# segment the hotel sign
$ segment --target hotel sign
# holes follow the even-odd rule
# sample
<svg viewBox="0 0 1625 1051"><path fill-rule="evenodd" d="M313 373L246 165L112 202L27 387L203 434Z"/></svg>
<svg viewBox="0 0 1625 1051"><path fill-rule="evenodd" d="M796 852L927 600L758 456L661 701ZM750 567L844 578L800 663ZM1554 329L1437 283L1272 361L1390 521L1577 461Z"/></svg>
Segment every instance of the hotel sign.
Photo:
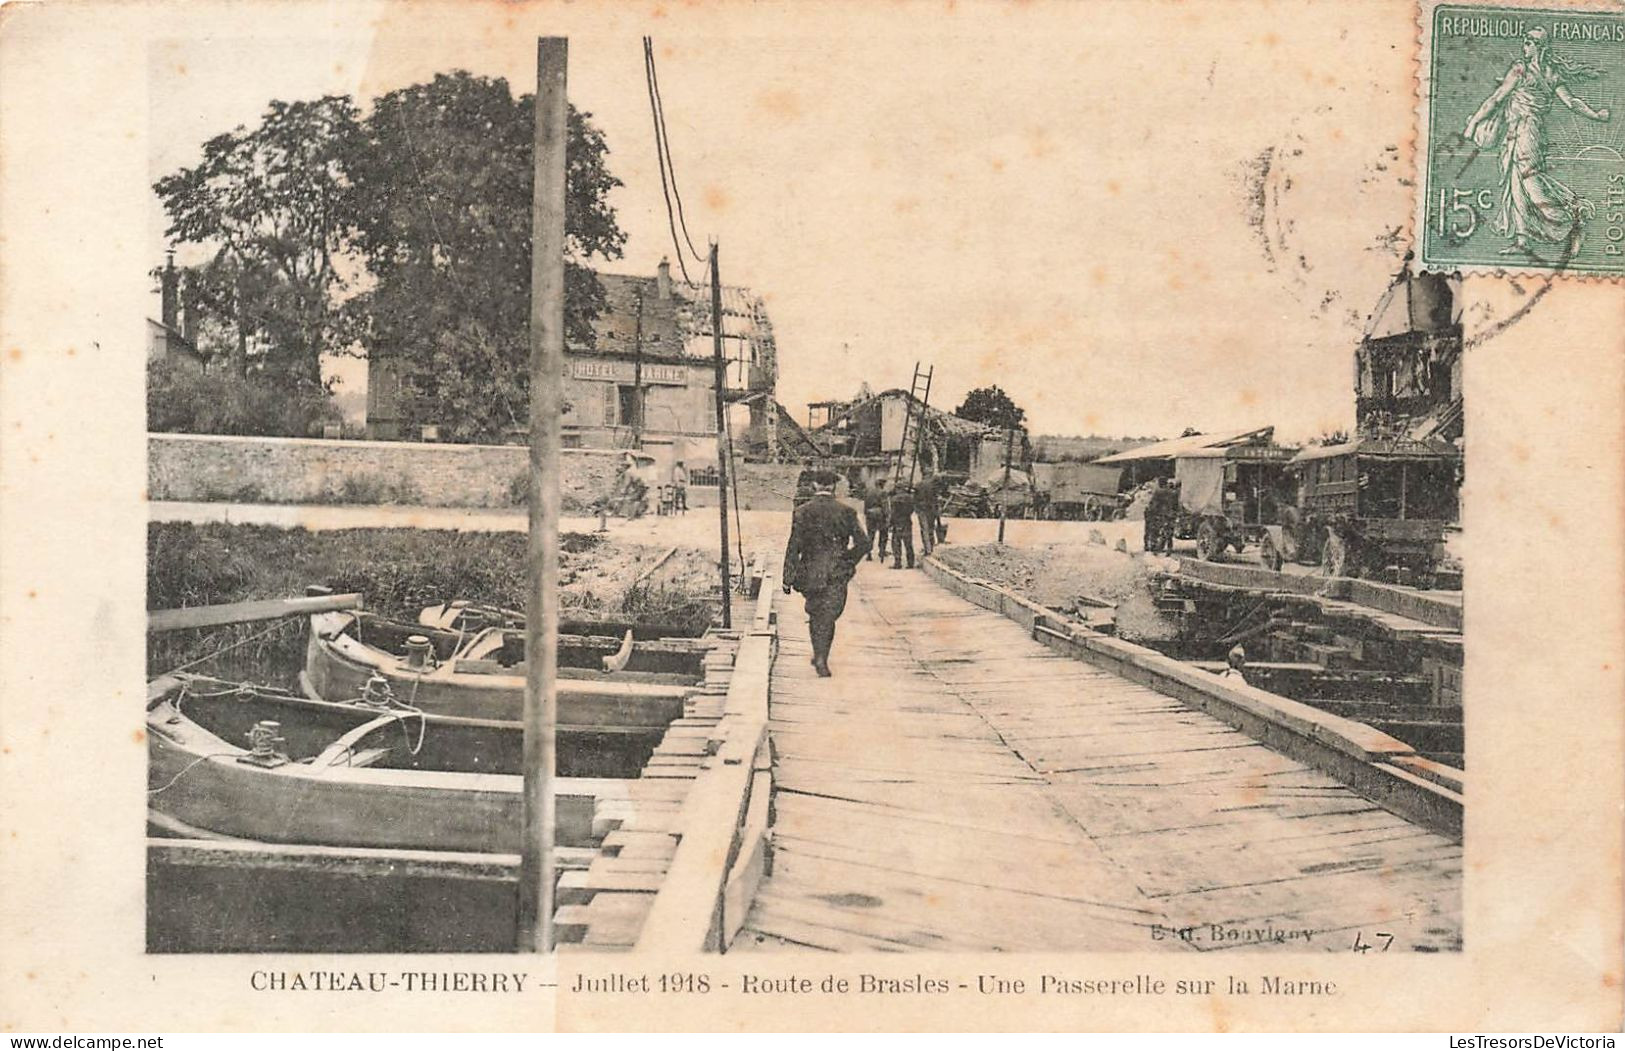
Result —
<svg viewBox="0 0 1625 1051"><path fill-rule="evenodd" d="M570 375L576 380L605 381L626 384L635 383L638 377L638 371L634 363L620 360L577 360L570 363ZM687 366L649 363L641 367L641 380L643 384L676 385L687 385Z"/></svg>

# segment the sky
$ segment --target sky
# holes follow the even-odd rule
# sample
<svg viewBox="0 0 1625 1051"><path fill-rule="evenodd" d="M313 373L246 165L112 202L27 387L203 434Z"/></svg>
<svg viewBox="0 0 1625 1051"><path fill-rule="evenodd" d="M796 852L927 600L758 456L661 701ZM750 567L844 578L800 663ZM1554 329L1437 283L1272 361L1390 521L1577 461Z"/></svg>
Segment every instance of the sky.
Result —
<svg viewBox="0 0 1625 1051"><path fill-rule="evenodd" d="M570 35L570 99L604 131L620 187L610 197L629 242L607 271L650 273L673 249L657 170L639 38L653 36L677 177L694 240L718 239L723 282L748 286L764 297L779 341L781 402L803 420L806 402L908 384L916 361L936 365L932 403L951 410L967 390L994 382L1010 393L1038 433L1144 435L1276 425L1280 437L1302 439L1352 422L1352 348L1403 253L1410 202L1411 71L1404 5L1250 6L1175 2L1139 4L648 5L539 7L473 3L454 8L294 5L284 20L197 20L194 33L162 40L149 50L150 153L154 178L196 161L205 138L258 119L268 101L346 92L362 100L455 68L509 79L517 91L532 88L538 31ZM154 264L163 256L163 214L154 196L150 223Z"/></svg>

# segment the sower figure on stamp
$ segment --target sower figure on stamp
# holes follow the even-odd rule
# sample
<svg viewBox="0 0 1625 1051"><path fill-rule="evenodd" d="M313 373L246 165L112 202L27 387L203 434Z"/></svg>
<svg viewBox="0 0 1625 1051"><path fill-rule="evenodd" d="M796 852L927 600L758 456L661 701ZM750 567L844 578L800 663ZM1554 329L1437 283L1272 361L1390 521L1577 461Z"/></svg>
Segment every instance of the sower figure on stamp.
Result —
<svg viewBox="0 0 1625 1051"><path fill-rule="evenodd" d="M1528 252L1530 239L1558 243L1576 235L1581 221L1595 214L1595 206L1547 171L1547 125L1553 101L1593 121L1606 122L1611 115L1606 107L1593 107L1572 94L1568 85L1602 76L1602 71L1586 64L1569 61L1549 47L1547 30L1539 25L1528 32L1522 44L1522 59L1513 63L1500 84L1468 120L1463 135L1485 149L1500 145L1502 184L1494 228L1512 240L1501 254Z"/></svg>
<svg viewBox="0 0 1625 1051"><path fill-rule="evenodd" d="M870 549L866 549L864 556L866 560L873 558L872 549L878 545L879 557L883 562L887 554L888 534L888 511L887 506L889 497L886 491L884 478L877 478L866 487L864 498L864 524L872 542Z"/></svg>
<svg viewBox="0 0 1625 1051"><path fill-rule="evenodd" d="M907 485L898 485L894 491L889 502L888 526L891 534L891 546L894 569L903 567L902 556L905 546L907 551L907 567L915 568L915 555L912 532L915 507L913 492Z"/></svg>
<svg viewBox="0 0 1625 1051"><path fill-rule="evenodd" d="M833 472L818 472L812 497L794 512L790 537L784 557L783 586L786 593L796 589L804 595L812 649L812 663L820 677L831 676L828 660L837 622L846 604L848 582L855 573L856 565L868 551L870 541L852 508L834 499L836 478Z"/></svg>

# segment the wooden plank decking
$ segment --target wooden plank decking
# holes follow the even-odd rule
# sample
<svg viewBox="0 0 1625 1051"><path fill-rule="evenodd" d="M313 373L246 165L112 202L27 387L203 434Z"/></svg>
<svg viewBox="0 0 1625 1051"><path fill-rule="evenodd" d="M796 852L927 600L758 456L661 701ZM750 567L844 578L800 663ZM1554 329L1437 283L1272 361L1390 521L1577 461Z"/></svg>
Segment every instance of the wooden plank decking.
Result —
<svg viewBox="0 0 1625 1051"><path fill-rule="evenodd" d="M836 951L1199 950L1255 946L1348 952L1357 932L1394 934L1393 949L1448 950L1461 946L1461 847L1388 813L1334 781L1155 691L1045 649L1011 621L950 595L920 574L865 564L854 584L832 653L833 679L814 676L800 596L780 597L780 653L772 677L771 734L774 756L773 862L732 951L811 948Z"/></svg>

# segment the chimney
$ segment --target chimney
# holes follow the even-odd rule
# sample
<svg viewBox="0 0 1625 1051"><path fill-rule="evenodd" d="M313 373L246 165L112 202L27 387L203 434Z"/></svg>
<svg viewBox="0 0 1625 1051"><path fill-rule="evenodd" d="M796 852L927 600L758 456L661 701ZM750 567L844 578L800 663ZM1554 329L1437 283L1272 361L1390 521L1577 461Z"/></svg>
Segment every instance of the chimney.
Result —
<svg viewBox="0 0 1625 1051"><path fill-rule="evenodd" d="M179 331L179 303L178 272L174 263L173 252L169 252L165 267L161 272L161 322L172 330Z"/></svg>
<svg viewBox="0 0 1625 1051"><path fill-rule="evenodd" d="M663 256L661 261L657 268L657 291L658 299L663 301L671 299L672 287L669 259Z"/></svg>

